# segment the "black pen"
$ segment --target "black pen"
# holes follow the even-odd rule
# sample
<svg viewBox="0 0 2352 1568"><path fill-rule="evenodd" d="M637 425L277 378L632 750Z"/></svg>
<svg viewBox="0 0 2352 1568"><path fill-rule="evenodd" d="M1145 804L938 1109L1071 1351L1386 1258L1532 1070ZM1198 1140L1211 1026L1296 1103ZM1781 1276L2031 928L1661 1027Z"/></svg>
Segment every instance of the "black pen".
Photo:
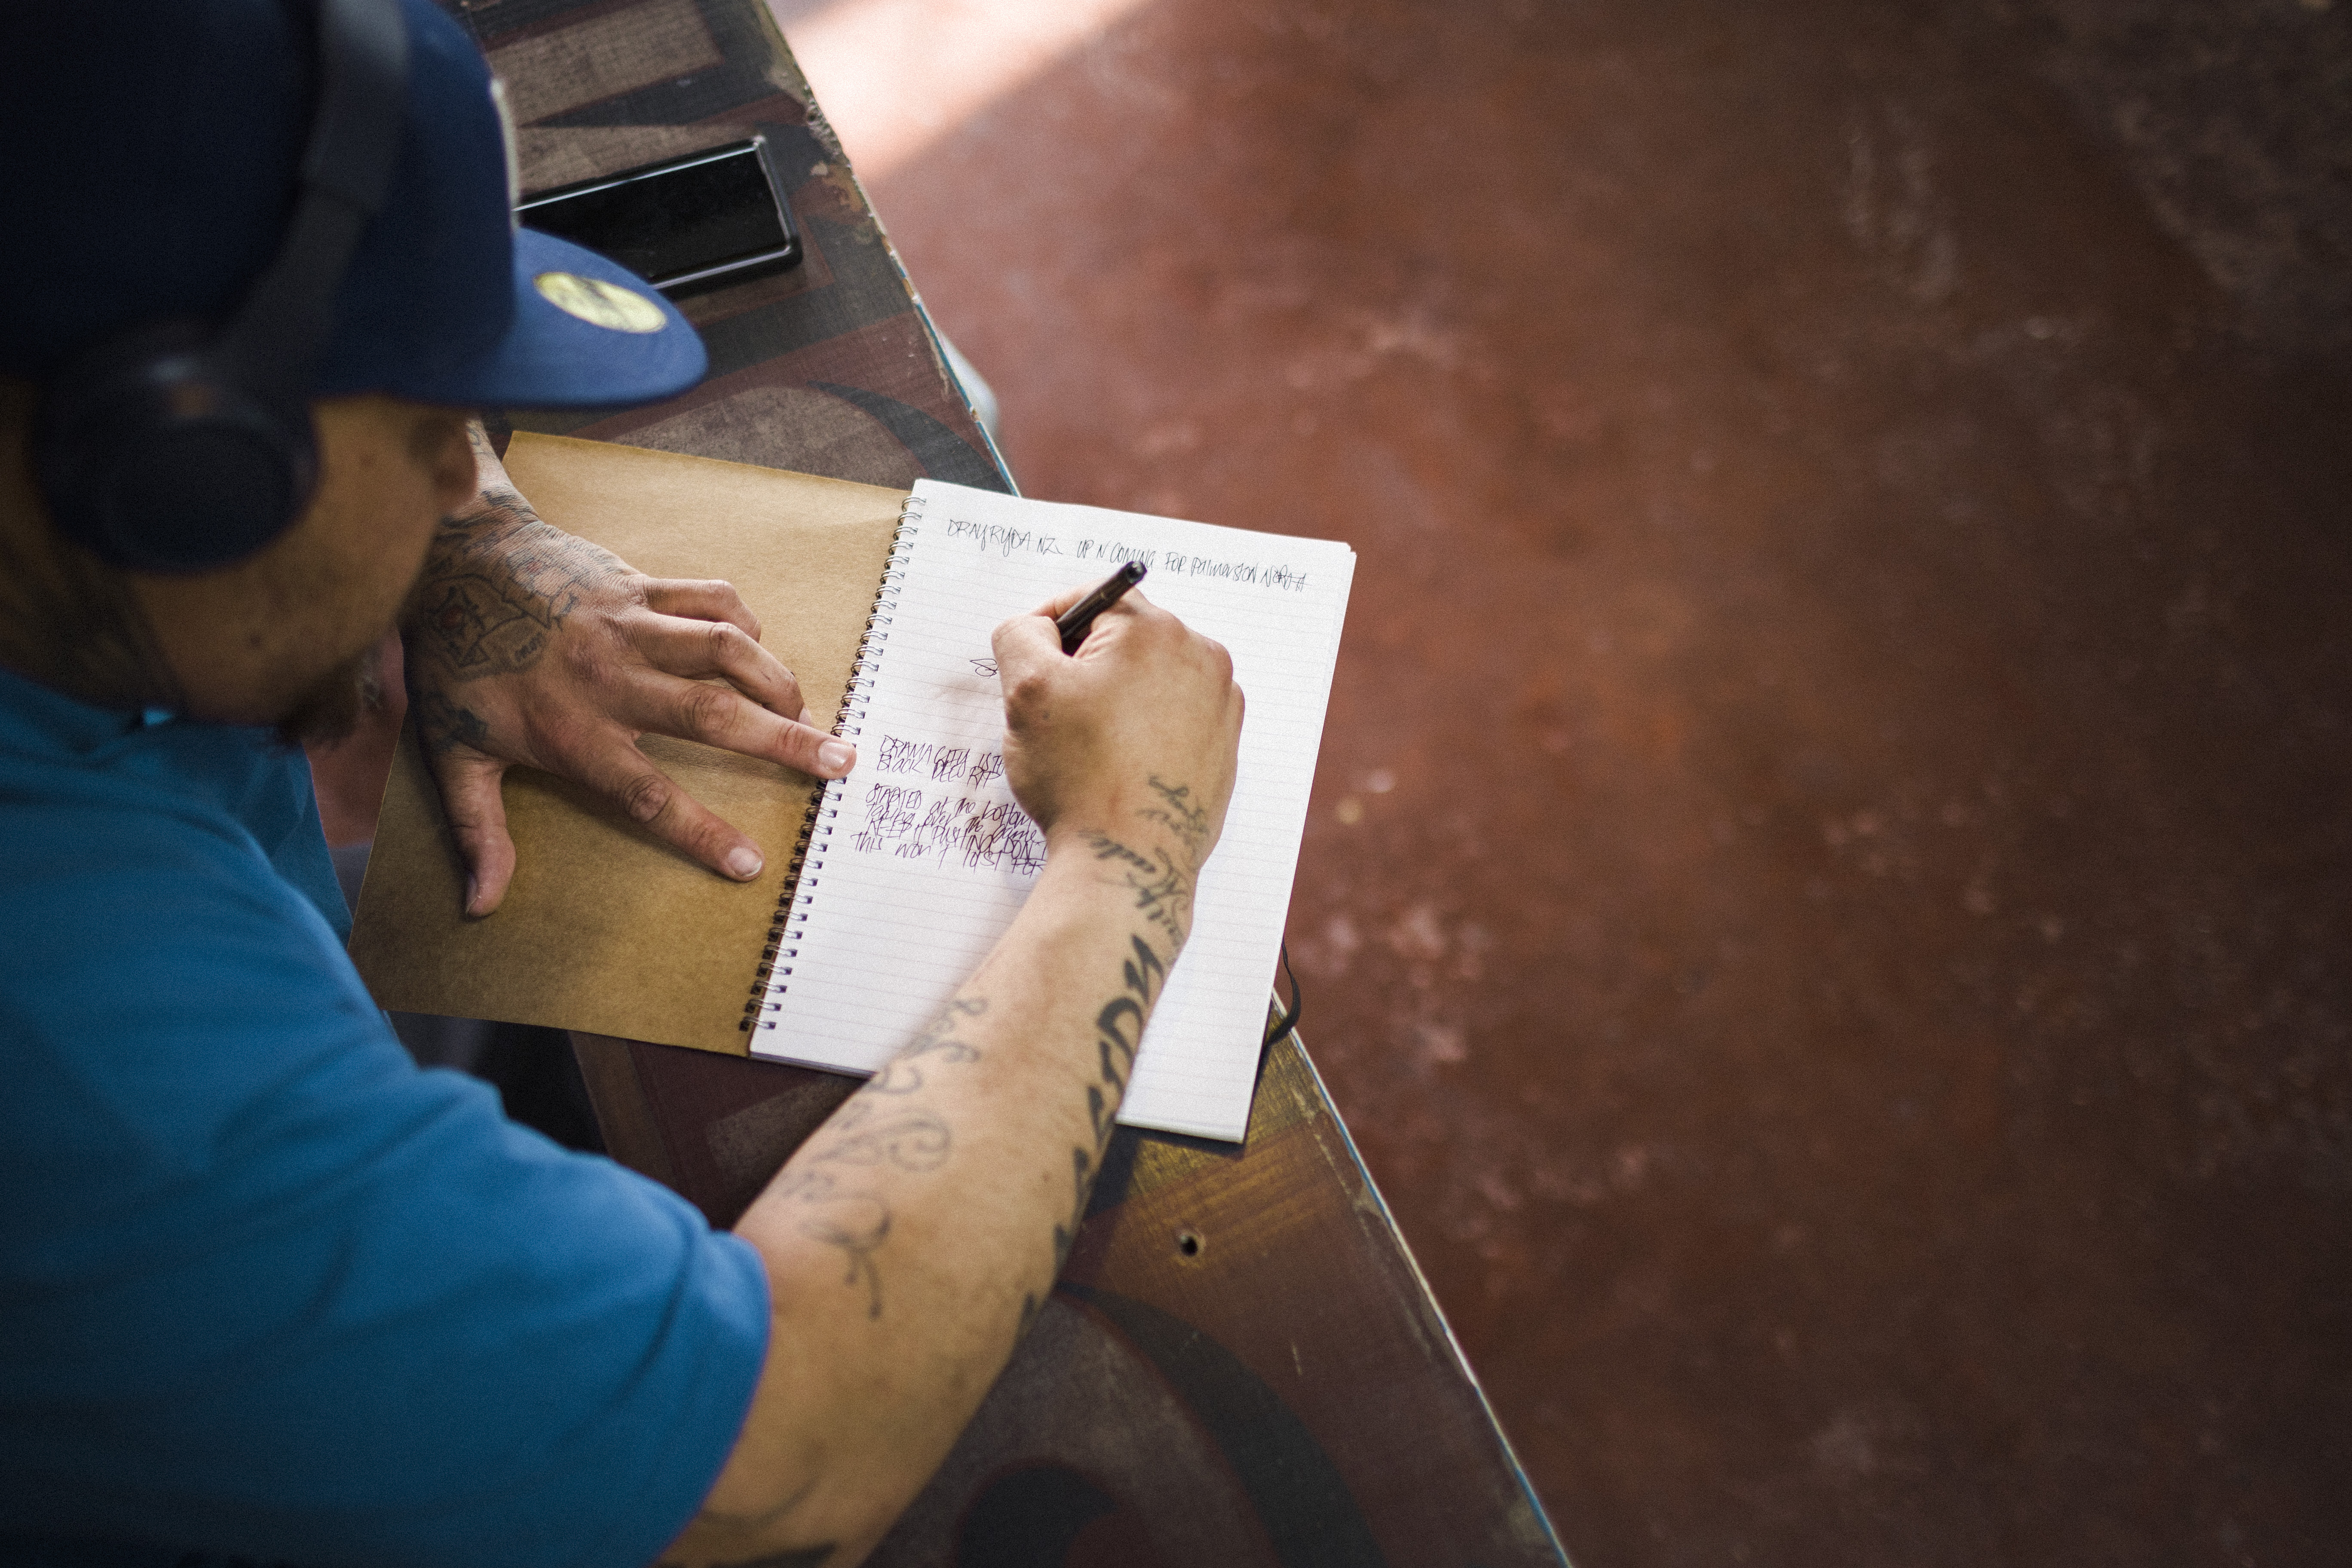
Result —
<svg viewBox="0 0 2352 1568"><path fill-rule="evenodd" d="M1115 604L1145 576L1149 568L1132 560L1055 620L1065 655L1075 654L1096 617Z"/></svg>

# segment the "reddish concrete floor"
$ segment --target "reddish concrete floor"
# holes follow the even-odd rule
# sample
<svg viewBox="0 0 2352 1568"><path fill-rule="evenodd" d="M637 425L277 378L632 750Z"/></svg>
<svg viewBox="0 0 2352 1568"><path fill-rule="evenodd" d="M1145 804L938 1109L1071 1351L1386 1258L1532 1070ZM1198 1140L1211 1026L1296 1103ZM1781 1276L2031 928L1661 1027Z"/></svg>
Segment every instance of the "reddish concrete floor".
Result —
<svg viewBox="0 0 2352 1568"><path fill-rule="evenodd" d="M2014 12L1801 4L1159 0L877 187L877 204L939 318L1003 395L1010 463L1031 493L1350 539L1361 562L1290 931L1319 1061L1573 1554L1585 1568L1678 1563L2324 1563L2344 1551L2352 1442L2352 676L2347 663L2347 324L2325 288L2294 294L2338 356L2294 358L2229 291L2229 234L2200 251L2130 173L2164 128L2117 110L2114 140L2046 65L2053 27ZM2325 3L2250 5L2263 26L2344 29ZM2242 233L2293 237L2252 192L2221 192Z"/></svg>

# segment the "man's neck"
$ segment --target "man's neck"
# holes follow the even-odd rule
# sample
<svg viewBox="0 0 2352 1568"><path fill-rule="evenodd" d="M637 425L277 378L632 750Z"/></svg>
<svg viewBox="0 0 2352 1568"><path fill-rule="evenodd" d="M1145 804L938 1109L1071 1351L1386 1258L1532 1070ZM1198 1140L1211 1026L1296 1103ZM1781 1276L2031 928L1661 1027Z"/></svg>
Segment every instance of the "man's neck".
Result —
<svg viewBox="0 0 2352 1568"><path fill-rule="evenodd" d="M28 447L37 394L27 383L0 379L0 666L84 702L118 709L184 707L182 693L129 581L122 574L57 535L32 479Z"/></svg>

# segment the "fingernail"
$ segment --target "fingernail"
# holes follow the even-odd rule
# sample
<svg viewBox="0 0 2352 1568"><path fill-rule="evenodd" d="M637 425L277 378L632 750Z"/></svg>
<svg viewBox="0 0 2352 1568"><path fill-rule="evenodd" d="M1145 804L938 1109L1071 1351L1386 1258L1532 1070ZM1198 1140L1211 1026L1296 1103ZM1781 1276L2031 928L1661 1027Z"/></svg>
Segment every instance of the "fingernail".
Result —
<svg viewBox="0 0 2352 1568"><path fill-rule="evenodd" d="M763 864L761 857L751 847L741 846L730 853L726 859L727 869L739 879L748 880L759 875Z"/></svg>
<svg viewBox="0 0 2352 1568"><path fill-rule="evenodd" d="M805 725L813 723L813 716L811 710L804 706L801 710L798 716L798 721Z"/></svg>
<svg viewBox="0 0 2352 1568"><path fill-rule="evenodd" d="M838 775L846 772L854 762L855 751L850 745L836 740L828 740L818 746L817 756L821 770L829 774Z"/></svg>
<svg viewBox="0 0 2352 1568"><path fill-rule="evenodd" d="M474 912L478 894L478 879L469 873L466 880L465 899L463 907L467 915Z"/></svg>

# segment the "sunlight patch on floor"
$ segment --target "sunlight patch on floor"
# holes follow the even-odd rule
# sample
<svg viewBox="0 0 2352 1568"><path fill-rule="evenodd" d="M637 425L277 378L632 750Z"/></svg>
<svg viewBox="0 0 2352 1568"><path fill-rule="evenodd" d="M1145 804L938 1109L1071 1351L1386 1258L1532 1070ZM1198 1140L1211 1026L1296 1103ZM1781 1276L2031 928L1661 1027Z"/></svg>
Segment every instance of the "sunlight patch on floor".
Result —
<svg viewBox="0 0 2352 1568"><path fill-rule="evenodd" d="M973 113L1039 76L1093 37L1140 7L1144 0L769 0L792 49L861 178L873 182L904 167Z"/></svg>

